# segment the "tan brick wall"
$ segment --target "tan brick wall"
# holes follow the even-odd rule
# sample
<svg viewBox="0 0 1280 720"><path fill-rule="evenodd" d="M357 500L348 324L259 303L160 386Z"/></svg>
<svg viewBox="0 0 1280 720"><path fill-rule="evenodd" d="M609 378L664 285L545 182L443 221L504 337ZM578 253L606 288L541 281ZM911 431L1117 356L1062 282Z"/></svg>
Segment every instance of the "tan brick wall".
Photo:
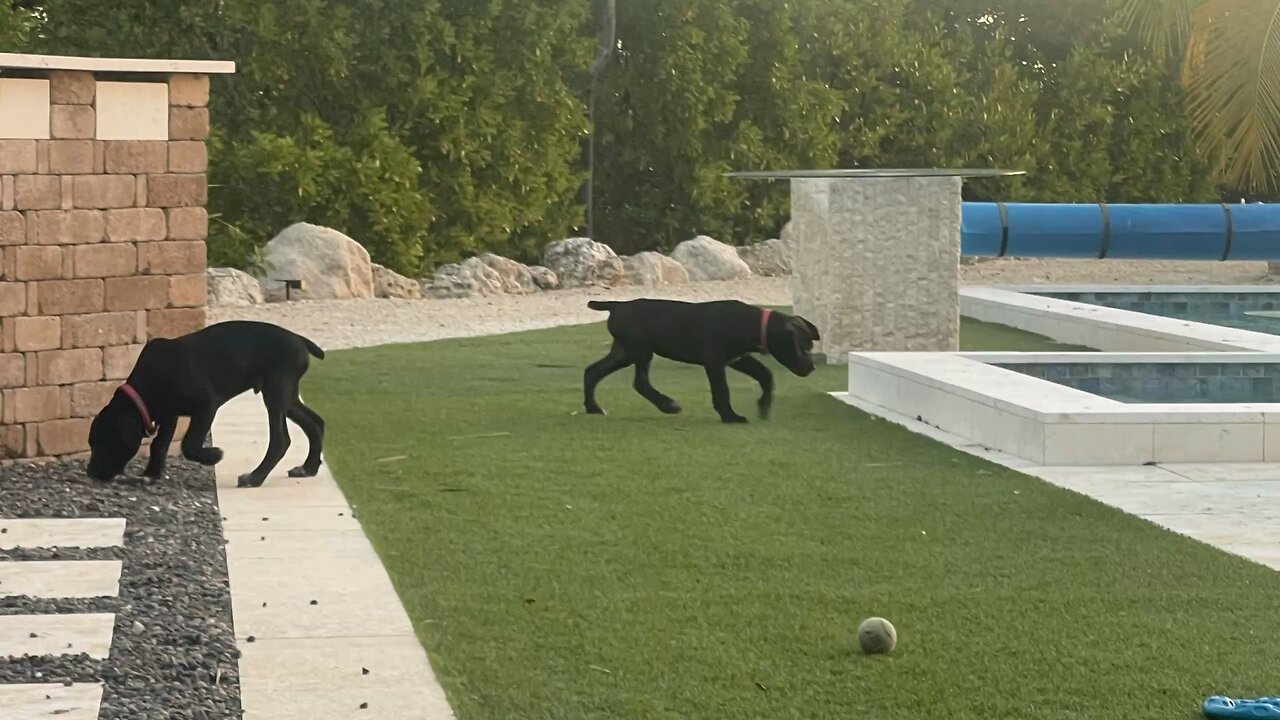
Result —
<svg viewBox="0 0 1280 720"><path fill-rule="evenodd" d="M208 77L187 75L169 77L169 140L98 140L95 77L89 72L50 72L51 140L0 139L0 459L78 454L86 450L88 424L131 370L143 345L150 338L185 334L205 325L205 242L208 230L207 197Z"/></svg>

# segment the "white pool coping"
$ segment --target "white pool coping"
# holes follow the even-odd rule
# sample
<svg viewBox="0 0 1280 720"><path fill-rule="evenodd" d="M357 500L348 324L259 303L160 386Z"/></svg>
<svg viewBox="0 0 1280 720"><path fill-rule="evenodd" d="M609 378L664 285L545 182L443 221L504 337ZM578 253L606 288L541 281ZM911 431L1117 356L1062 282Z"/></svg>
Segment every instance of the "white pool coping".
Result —
<svg viewBox="0 0 1280 720"><path fill-rule="evenodd" d="M982 446L1020 457L1038 465L1140 465L1151 463L1280 462L1280 403L1145 404L1120 402L1001 367L992 363L1061 362L1280 363L1280 353L1219 352L1199 353L872 353L850 353L848 392L832 394L839 399L912 418Z"/></svg>
<svg viewBox="0 0 1280 720"><path fill-rule="evenodd" d="M981 321L1001 324L1048 337L1060 342L1082 345L1102 351L1121 352L1169 352L1238 350L1280 352L1280 336L1172 318L1031 294L1045 292L1147 292L1280 293L1280 286L1118 286L1045 285L1039 286L987 287L962 287L960 301L962 315Z"/></svg>

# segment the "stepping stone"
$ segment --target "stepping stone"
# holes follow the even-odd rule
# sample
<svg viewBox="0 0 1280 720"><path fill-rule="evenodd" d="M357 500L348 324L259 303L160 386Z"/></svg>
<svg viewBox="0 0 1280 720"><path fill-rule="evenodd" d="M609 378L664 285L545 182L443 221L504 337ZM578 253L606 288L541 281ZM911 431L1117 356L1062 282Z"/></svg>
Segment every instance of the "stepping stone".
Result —
<svg viewBox="0 0 1280 720"><path fill-rule="evenodd" d="M65 686L58 684L34 684L0 685L0 716L6 720L47 720L52 717L61 720L97 720L104 686L95 682Z"/></svg>
<svg viewBox="0 0 1280 720"><path fill-rule="evenodd" d="M122 566L121 561L52 561L8 562L0 563L0 597L25 595L47 599L70 598L87 598L117 595Z"/></svg>
<svg viewBox="0 0 1280 720"><path fill-rule="evenodd" d="M97 659L107 659L112 639L115 616L109 613L87 613L83 614L14 615L0 616L0 659L7 657L86 654Z"/></svg>
<svg viewBox="0 0 1280 720"><path fill-rule="evenodd" d="M105 518L88 518L84 519L0 519L0 549L74 547L91 548L119 546L123 544L123 536L126 523L125 519Z"/></svg>

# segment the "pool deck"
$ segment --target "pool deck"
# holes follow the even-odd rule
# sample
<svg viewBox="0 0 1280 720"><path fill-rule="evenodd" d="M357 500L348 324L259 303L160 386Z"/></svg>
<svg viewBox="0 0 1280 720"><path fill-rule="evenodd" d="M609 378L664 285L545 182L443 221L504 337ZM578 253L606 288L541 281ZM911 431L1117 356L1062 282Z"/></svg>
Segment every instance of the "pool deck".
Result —
<svg viewBox="0 0 1280 720"><path fill-rule="evenodd" d="M1280 569L1280 463L1165 463L1154 465L1046 466L986 448L913 419L844 398L845 402L960 450L1092 498L1170 530L1273 569Z"/></svg>

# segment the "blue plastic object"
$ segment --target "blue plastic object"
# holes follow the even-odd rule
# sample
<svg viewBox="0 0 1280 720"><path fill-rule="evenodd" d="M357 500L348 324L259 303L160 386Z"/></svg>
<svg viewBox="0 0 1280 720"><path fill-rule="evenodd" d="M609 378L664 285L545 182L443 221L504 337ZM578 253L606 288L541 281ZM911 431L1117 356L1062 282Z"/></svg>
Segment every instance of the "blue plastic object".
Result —
<svg viewBox="0 0 1280 720"><path fill-rule="evenodd" d="M1262 697L1254 699L1234 699L1221 696L1211 696L1203 702L1203 713L1208 718L1226 720L1246 719L1259 720L1280 720L1280 697Z"/></svg>
<svg viewBox="0 0 1280 720"><path fill-rule="evenodd" d="M1186 260L1280 260L1280 204L1157 204L993 203L965 202L962 208L962 255L970 257L1005 257L1108 258Z"/></svg>

